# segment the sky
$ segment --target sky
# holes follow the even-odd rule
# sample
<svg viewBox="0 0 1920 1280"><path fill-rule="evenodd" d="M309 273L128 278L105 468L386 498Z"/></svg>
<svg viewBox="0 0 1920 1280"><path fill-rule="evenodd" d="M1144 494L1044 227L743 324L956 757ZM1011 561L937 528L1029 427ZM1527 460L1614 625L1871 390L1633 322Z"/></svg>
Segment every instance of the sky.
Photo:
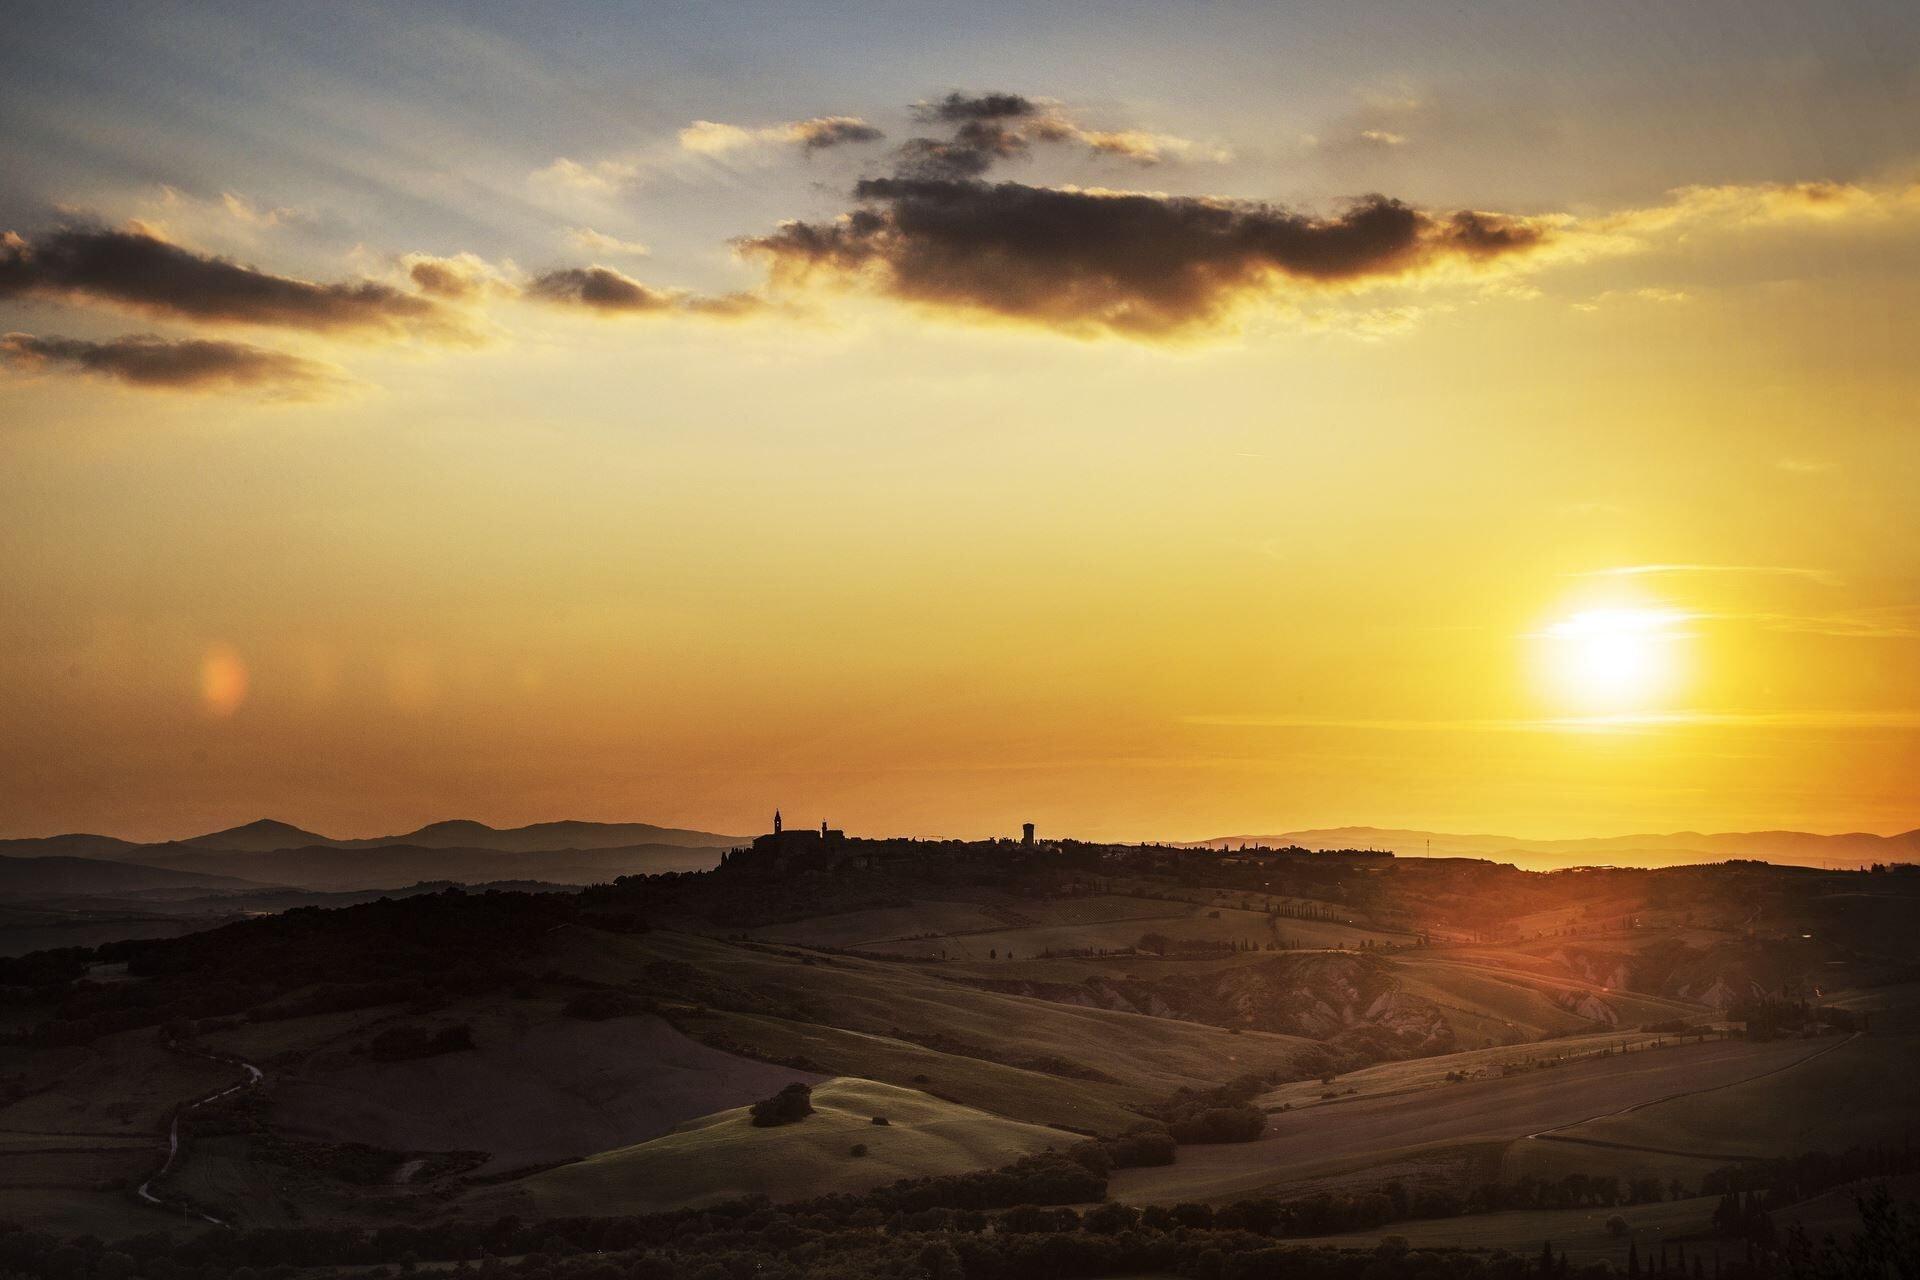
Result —
<svg viewBox="0 0 1920 1280"><path fill-rule="evenodd" d="M739 833L825 818L853 833L1178 838L1356 824L1555 837L1680 830L1920 828L1920 143L1920 9L1896 3L1150 4L12 5L0 94L0 836L86 831L160 840L271 816L337 836L379 835L443 818L643 820Z"/></svg>

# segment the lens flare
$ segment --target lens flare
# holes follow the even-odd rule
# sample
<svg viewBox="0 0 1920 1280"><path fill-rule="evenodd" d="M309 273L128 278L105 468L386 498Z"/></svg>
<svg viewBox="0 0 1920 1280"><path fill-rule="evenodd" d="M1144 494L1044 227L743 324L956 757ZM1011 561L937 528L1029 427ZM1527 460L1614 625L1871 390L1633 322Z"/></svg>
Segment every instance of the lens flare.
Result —
<svg viewBox="0 0 1920 1280"><path fill-rule="evenodd" d="M215 644L206 651L201 660L199 676L199 687L202 706L209 714L222 718L232 716L247 698L250 681L249 672L245 661L232 647L224 644Z"/></svg>

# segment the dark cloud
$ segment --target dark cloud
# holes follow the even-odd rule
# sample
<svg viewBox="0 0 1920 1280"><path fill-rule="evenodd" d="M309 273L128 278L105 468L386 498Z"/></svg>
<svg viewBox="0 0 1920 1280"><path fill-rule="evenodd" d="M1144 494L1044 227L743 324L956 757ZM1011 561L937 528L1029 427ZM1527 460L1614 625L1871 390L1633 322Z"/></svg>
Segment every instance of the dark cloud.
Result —
<svg viewBox="0 0 1920 1280"><path fill-rule="evenodd" d="M102 301L155 315L200 322L281 326L316 331L364 330L455 329L435 302L373 281L320 284L264 272L223 258L199 254L141 230L61 228L30 243L11 233L0 239L0 298L29 295Z"/></svg>
<svg viewBox="0 0 1920 1280"><path fill-rule="evenodd" d="M981 177L998 161L1025 156L1031 148L1027 133L1039 110L1037 103L1020 95L1003 93L970 95L954 92L935 102L917 104L914 115L925 123L956 125L949 138L914 137L896 151L896 174L928 180L955 180ZM1051 140L1043 131L1039 136Z"/></svg>
<svg viewBox="0 0 1920 1280"><path fill-rule="evenodd" d="M1036 115L1039 108L1033 100L1019 94L992 92L975 95L953 92L936 102L920 104L916 109L917 118L930 122L961 122L999 120Z"/></svg>
<svg viewBox="0 0 1920 1280"><path fill-rule="evenodd" d="M567 268L550 271L534 278L525 290L528 296L546 302L583 307L603 312L632 313L661 311L673 307L675 297L671 292L655 289L610 268L594 266L583 268Z"/></svg>
<svg viewBox="0 0 1920 1280"><path fill-rule="evenodd" d="M422 259L412 263L408 270L409 278L417 289L430 296L451 300L465 299L475 293L480 284L471 273L462 270L456 265L442 260Z"/></svg>
<svg viewBox="0 0 1920 1280"><path fill-rule="evenodd" d="M835 116L814 118L795 122L788 126L791 136L806 151L821 150L843 145L867 143L883 139L883 131L856 117Z"/></svg>
<svg viewBox="0 0 1920 1280"><path fill-rule="evenodd" d="M997 161L1025 156L1031 147L1023 135L989 120L974 120L963 124L950 139L916 137L903 144L896 155L896 172L901 176L930 180L954 180L975 178L985 174Z"/></svg>
<svg viewBox="0 0 1920 1280"><path fill-rule="evenodd" d="M310 399L338 385L338 377L332 367L281 352L237 342L204 340L172 341L151 335L132 335L101 342L14 332L0 337L0 359L12 366L31 369L50 367L111 378L139 388L196 391L257 390L283 398Z"/></svg>
<svg viewBox="0 0 1920 1280"><path fill-rule="evenodd" d="M1451 260L1482 262L1534 248L1543 240L1539 228L1488 213L1433 215L1383 196L1365 197L1335 217L1315 217L1267 204L1139 194L1110 194L909 175L863 181L855 191L864 206L832 223L791 222L769 235L740 242L743 251L770 260L776 280L791 282L822 274L868 282L901 299L1026 320L1073 332L1115 332L1151 338L1207 327L1247 298L1280 290L1288 283L1329 286L1400 277Z"/></svg>

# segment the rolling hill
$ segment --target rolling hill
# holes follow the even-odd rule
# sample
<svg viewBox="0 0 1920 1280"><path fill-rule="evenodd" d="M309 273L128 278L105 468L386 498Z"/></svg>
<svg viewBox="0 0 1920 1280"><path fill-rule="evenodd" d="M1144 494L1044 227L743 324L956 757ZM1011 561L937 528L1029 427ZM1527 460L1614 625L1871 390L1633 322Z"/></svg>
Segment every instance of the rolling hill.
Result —
<svg viewBox="0 0 1920 1280"><path fill-rule="evenodd" d="M141 852L158 866L205 875L236 877L317 890L404 888L422 881L488 882L524 879L575 886L609 881L622 875L711 869L720 860L720 850L670 845L643 845L602 849L518 852L463 848L430 848L399 844L356 848L317 846L258 852L234 852L203 849L189 845L147 846Z"/></svg>
<svg viewBox="0 0 1920 1280"><path fill-rule="evenodd" d="M907 1088L864 1079L836 1077L812 1089L813 1114L774 1129L754 1127L744 1106L689 1121L667 1136L606 1152L521 1180L510 1197L486 1196L537 1214L639 1213L712 1203L760 1193L777 1202L836 1192L858 1192L900 1179L997 1167L1050 1147L1064 1147L1077 1140L1071 1133L1007 1119Z"/></svg>
<svg viewBox="0 0 1920 1280"><path fill-rule="evenodd" d="M159 889L245 890L262 887L260 881L207 870L157 866L74 856L0 856L0 897L16 899L130 893Z"/></svg>
<svg viewBox="0 0 1920 1280"><path fill-rule="evenodd" d="M1483 857L1515 862L1533 869L1592 864L1652 866L1742 858L1814 866L1851 868L1870 863L1920 859L1920 829L1885 836L1861 832L1828 835L1795 831L1645 834L1571 839L1532 839L1492 834L1459 834L1418 830L1354 826L1256 835L1234 835L1193 842L1183 847L1232 849L1244 844L1324 850L1361 848L1391 851L1398 856Z"/></svg>

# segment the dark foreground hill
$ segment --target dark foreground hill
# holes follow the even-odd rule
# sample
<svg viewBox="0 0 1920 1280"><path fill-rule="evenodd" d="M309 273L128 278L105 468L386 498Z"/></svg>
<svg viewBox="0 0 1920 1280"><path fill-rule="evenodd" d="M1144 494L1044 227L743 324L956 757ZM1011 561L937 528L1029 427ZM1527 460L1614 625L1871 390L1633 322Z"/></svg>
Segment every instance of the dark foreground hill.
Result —
<svg viewBox="0 0 1920 1280"><path fill-rule="evenodd" d="M623 878L581 891L397 892L335 910L300 896L233 899L279 912L183 937L123 941L1 960L0 1134L10 1134L0 1220L114 1241L115 1260L54 1260L68 1275L228 1276L244 1266L475 1263L534 1278L585 1249L599 1275L956 1276L1179 1274L1223 1279L1321 1275L1278 1242L1339 1232L1473 1232L1520 1263L1484 1272L1518 1280L1547 1238L1615 1267L1680 1234L1741 1259L1750 1213L1715 1224L1719 1168L1902 1139L1920 1129L1909 1089L1920 873L1811 871L1758 864L1534 873L1485 862L1286 852L1228 856L1141 846L798 839L731 857L710 872ZM235 1227L206 1237L253 1253L178 1252L168 1238L195 1212ZM173 846L180 858L377 859L391 850L220 851ZM1383 1278L1408 1252L1371 1242L1325 1275ZM32 1233L0 1232L0 1271L48 1274ZM755 1104L804 1084L817 1100L778 1126L755 1125ZM820 1266L784 1268L727 1252L773 1241ZM1450 1256L1405 1274L1477 1276L1475 1257ZM904 1239L911 1255L837 1262ZM1827 1186L1795 1177L1780 1209ZM183 1152L157 1175L176 1118ZM705 1217L641 1217L684 1205ZM644 1244L658 1256L606 1258Z"/></svg>

